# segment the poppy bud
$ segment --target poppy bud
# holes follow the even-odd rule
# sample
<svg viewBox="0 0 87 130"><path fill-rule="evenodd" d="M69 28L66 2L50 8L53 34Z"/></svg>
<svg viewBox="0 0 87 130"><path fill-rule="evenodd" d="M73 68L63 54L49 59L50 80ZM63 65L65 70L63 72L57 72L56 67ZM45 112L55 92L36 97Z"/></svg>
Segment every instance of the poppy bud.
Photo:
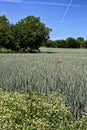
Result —
<svg viewBox="0 0 87 130"><path fill-rule="evenodd" d="M57 61L57 64L62 64L62 61Z"/></svg>

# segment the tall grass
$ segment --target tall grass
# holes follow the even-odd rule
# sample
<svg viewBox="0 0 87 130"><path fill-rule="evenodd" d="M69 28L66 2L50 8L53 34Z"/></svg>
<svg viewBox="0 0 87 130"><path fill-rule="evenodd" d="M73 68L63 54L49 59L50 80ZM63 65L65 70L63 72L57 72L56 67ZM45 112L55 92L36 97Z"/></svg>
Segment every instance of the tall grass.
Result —
<svg viewBox="0 0 87 130"><path fill-rule="evenodd" d="M0 54L0 87L2 88L15 90L18 89L22 89L26 92L32 90L36 90L40 93L45 93L45 94L48 98L48 103L50 99L50 93L53 92L57 92L61 93L63 97L66 102L66 106L68 103L71 107L71 111L76 118L79 119L81 116L82 118L83 113L87 112L87 50L85 49L79 49L77 50L73 49L67 50L69 49L51 49L53 48L46 50L48 49L43 48L42 51L44 53L32 54ZM58 61L61 60L62 62L61 64L57 64L57 60Z"/></svg>

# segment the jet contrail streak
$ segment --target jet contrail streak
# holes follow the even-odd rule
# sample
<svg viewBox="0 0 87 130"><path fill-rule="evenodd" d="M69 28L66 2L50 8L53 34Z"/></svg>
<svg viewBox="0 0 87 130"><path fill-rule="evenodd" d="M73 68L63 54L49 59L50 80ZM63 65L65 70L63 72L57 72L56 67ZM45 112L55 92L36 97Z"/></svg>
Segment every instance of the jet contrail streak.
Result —
<svg viewBox="0 0 87 130"><path fill-rule="evenodd" d="M72 24L75 23L83 22L87 21L87 18L81 18L83 19L79 19L70 21L65 21L64 23Z"/></svg>
<svg viewBox="0 0 87 130"><path fill-rule="evenodd" d="M70 4L65 3L67 4L63 3L57 3L45 2L33 2L23 1L20 3L31 4L43 5L47 5L60 6L66 6L66 7ZM69 6L76 7L86 7L87 9L87 6L83 5L78 5L72 4Z"/></svg>
<svg viewBox="0 0 87 130"><path fill-rule="evenodd" d="M72 3L72 0L70 0L70 1L67 7L61 20L60 19L60 23L63 23L65 17Z"/></svg>
<svg viewBox="0 0 87 130"><path fill-rule="evenodd" d="M14 2L19 3L17 2L22 2L22 0L0 0L2 2Z"/></svg>
<svg viewBox="0 0 87 130"><path fill-rule="evenodd" d="M66 6L66 7L70 4L65 3L67 4L63 3L58 3L44 2L31 2L20 0L0 0L0 1L5 2L12 2L21 3L22 5L22 3L26 4L30 4L41 5L46 5L59 6ZM87 9L87 6L83 5L78 5L72 4L69 6L74 7L81 7L85 8L86 7Z"/></svg>

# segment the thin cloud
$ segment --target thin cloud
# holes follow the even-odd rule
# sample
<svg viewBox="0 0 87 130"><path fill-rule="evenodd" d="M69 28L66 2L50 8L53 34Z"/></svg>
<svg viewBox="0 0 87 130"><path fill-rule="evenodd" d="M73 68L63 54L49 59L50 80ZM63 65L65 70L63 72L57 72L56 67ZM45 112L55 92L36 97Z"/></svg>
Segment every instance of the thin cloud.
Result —
<svg viewBox="0 0 87 130"><path fill-rule="evenodd" d="M81 18L79 19L73 20L61 22L59 21L55 23L59 24L74 24L78 23L82 22L80 23L87 21L87 18Z"/></svg>
<svg viewBox="0 0 87 130"><path fill-rule="evenodd" d="M23 1L21 2L27 4L33 4L42 5L46 5L59 6L67 6L67 2L66 4L61 3L57 3L45 2L35 2L31 1L33 2Z"/></svg>
<svg viewBox="0 0 87 130"><path fill-rule="evenodd" d="M21 3L30 4L45 5L49 5L58 6L68 6L68 3L57 3L53 2L55 3L51 2L37 2L33 1L31 2L25 1L21 1ZM72 7L87 7L87 6L83 5L81 5L71 4Z"/></svg>
<svg viewBox="0 0 87 130"><path fill-rule="evenodd" d="M32 1L32 2L20 0L0 0L0 1L5 2L15 2L19 3L17 2L25 4L29 4L42 5L46 5L59 6L68 6L69 4L65 3L67 4L63 3L59 3L47 2L38 2ZM69 6L74 7L84 7L82 8L86 7L87 7L87 6L83 5L80 5L72 4Z"/></svg>
<svg viewBox="0 0 87 130"><path fill-rule="evenodd" d="M65 23L73 24L74 23L84 22L87 21L87 18L80 18L82 19L78 19L70 21L65 21Z"/></svg>
<svg viewBox="0 0 87 130"><path fill-rule="evenodd" d="M22 2L22 0L0 0L2 2Z"/></svg>
<svg viewBox="0 0 87 130"><path fill-rule="evenodd" d="M72 0L70 0L70 1L67 7L61 20L60 19L60 23L63 23L65 17L72 3Z"/></svg>

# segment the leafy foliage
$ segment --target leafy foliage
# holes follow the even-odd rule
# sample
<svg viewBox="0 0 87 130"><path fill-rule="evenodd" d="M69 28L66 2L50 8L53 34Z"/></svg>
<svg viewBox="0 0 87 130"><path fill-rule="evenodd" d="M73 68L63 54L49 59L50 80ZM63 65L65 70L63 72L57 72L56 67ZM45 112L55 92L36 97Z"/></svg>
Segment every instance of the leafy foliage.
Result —
<svg viewBox="0 0 87 130"><path fill-rule="evenodd" d="M4 16L0 16L0 37L1 37L0 41L0 45L1 49L2 47L13 50L18 51L20 50L25 51L29 51L38 50L40 46L41 46L43 42L46 42L49 38L49 34L51 31L51 29L47 27L46 27L44 23L40 22L40 18L39 17L29 16L21 20L17 23L15 25L9 24L9 23L8 19Z"/></svg>
<svg viewBox="0 0 87 130"><path fill-rule="evenodd" d="M8 48L9 40L9 22L7 18L3 15L4 16L0 16L0 48L4 47L7 48Z"/></svg>
<svg viewBox="0 0 87 130"><path fill-rule="evenodd" d="M67 48L79 48L80 47L79 44L77 44L76 40L74 38L70 37L66 39Z"/></svg>
<svg viewBox="0 0 87 130"><path fill-rule="evenodd" d="M62 40L49 40L50 36L50 32L53 30L45 26L45 24L40 21L40 17L30 16L25 17L27 18L22 19L15 24L10 24L7 18L3 15L4 16L0 16L0 49L4 48L8 50L9 49L13 51L14 52L30 52L39 51L39 47L43 46L47 47L60 48L87 48L87 40L83 40L85 39L83 37L79 37L76 39L72 37L68 37L66 40L60 39Z"/></svg>
<svg viewBox="0 0 87 130"><path fill-rule="evenodd" d="M87 42L86 44L87 40L83 40L85 39L83 37L79 37L76 39L72 37L68 37L66 40L60 39L62 40L53 40L55 41L51 40L49 40L43 45L46 47L60 48L87 48Z"/></svg>
<svg viewBox="0 0 87 130"><path fill-rule="evenodd" d="M66 48L67 46L66 41L64 40L56 40L57 44L57 48Z"/></svg>
<svg viewBox="0 0 87 130"><path fill-rule="evenodd" d="M44 26L46 25L40 22L40 18L39 17L29 16L21 20L16 24L14 29L17 36L17 37L16 39L19 44L20 49L26 50L27 49L31 51L34 50L38 50L39 48L42 44L42 42L44 42L49 38L49 34L51 30L52 29L50 29Z"/></svg>
<svg viewBox="0 0 87 130"><path fill-rule="evenodd" d="M62 99L60 95L56 94L51 94L51 99L48 103L47 98L47 97L36 92L29 92L25 94L24 92L18 92L6 91L0 90L0 128L3 130L7 129L14 130L21 130L19 129L26 130L52 130L50 129L59 130L83 130L86 128L87 124L87 119L86 117L80 121L78 122L74 119L70 113L69 108L65 107L64 101Z"/></svg>
<svg viewBox="0 0 87 130"><path fill-rule="evenodd" d="M84 44L85 44L84 39L83 37L78 37L76 40L77 42L81 48L85 47Z"/></svg>

